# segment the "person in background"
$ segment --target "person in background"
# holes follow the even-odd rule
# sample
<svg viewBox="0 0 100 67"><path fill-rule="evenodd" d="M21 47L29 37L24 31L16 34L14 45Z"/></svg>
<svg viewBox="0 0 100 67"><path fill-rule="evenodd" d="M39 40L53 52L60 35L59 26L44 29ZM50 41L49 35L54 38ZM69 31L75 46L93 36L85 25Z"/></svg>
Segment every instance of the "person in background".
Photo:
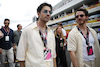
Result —
<svg viewBox="0 0 100 67"><path fill-rule="evenodd" d="M58 23L58 26L59 24L62 28L62 32L64 37L64 50L67 49L65 47L67 46L66 43L66 29L65 31L62 25L62 23Z"/></svg>
<svg viewBox="0 0 100 67"><path fill-rule="evenodd" d="M75 18L78 24L78 25L73 28L69 33L68 38L68 43L67 47L68 45L68 50L70 53L70 55L72 62L71 66L76 67L100 67L100 48L99 43L97 38L97 34L95 30L94 30L85 24L89 21L87 21L89 16L88 15L88 11L85 9L79 9L77 10L76 10L75 14Z"/></svg>
<svg viewBox="0 0 100 67"><path fill-rule="evenodd" d="M18 47L19 40L22 32L21 29L22 29L22 25L20 24L17 25L17 29L18 30L14 31L14 39L16 47Z"/></svg>
<svg viewBox="0 0 100 67"><path fill-rule="evenodd" d="M17 29L18 30L14 31L14 39L16 47L16 50L14 50L14 61L17 62L16 55L18 45L19 41L22 31L21 32L22 26L23 25L19 24L17 25ZM18 64L15 64L15 66L18 66Z"/></svg>
<svg viewBox="0 0 100 67"><path fill-rule="evenodd" d="M5 19L4 22L5 27L4 25L4 27L0 29L4 35L0 40L0 49L1 55L0 53L1 57L1 66L4 67L5 57L7 56L9 64L9 67L14 67L13 61L14 63L14 57L13 48L11 44L13 43L13 44L15 50L16 48L14 41L13 30L9 28L10 20L9 19Z"/></svg>
<svg viewBox="0 0 100 67"><path fill-rule="evenodd" d="M59 27L58 25L55 31L55 35L56 43L56 48L57 58L56 56L57 67L59 67L59 60L60 58L60 62L63 67L67 67L66 57L64 47L64 37L62 32L62 28L59 24Z"/></svg>
<svg viewBox="0 0 100 67"><path fill-rule="evenodd" d="M29 26L27 28L23 29L20 39L17 51L17 59L18 59L20 63L20 67L56 67L56 59L55 44L55 37L53 32L47 25L46 27L46 23L50 20L52 12L52 6L50 4L46 3L42 3L37 9L37 14L39 18L38 21L35 22Z"/></svg>
<svg viewBox="0 0 100 67"><path fill-rule="evenodd" d="M100 30L98 33L98 38L99 44L100 46Z"/></svg>
<svg viewBox="0 0 100 67"><path fill-rule="evenodd" d="M0 27L3 28L3 26Z"/></svg>

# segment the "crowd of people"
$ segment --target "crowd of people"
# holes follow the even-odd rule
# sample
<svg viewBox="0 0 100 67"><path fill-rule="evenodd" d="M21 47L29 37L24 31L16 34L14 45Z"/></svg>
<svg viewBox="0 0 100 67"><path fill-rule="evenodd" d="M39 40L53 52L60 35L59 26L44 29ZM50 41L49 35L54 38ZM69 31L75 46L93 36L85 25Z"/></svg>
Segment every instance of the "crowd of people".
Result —
<svg viewBox="0 0 100 67"><path fill-rule="evenodd" d="M20 63L16 64L21 66L19 67L60 67L59 64L63 65L61 66L64 67L68 67L68 63L65 58L70 59L66 57L66 50L69 51L71 59L71 67L100 67L100 48L99 43L97 37L96 31L86 25L89 15L88 16L88 11L85 9L79 9L76 11L75 12L75 18L78 25L73 28L69 33L66 46L66 32L61 24L59 24L54 32L45 24L50 20L52 12L52 8L51 4L46 3L42 3L37 9L38 20L27 27L21 31L22 27L21 23L17 25L18 30L14 31L13 30L9 28L10 20L11 19L5 19L4 22L4 28L3 26L0 30L0 53L1 67L4 67L5 59L7 55L9 66L10 67L15 67L16 65L14 65L14 59L19 61L18 62ZM66 47L67 45L67 49Z"/></svg>
<svg viewBox="0 0 100 67"><path fill-rule="evenodd" d="M21 32L22 27L21 24L18 24L17 26L18 30L14 31L13 30L9 28L10 23L10 19L5 19L4 22L4 28L3 26L0 30L0 59L1 67L4 67L5 63L4 65L6 58L7 55L7 59L9 63L9 67L14 67L15 66L14 63L14 58L16 61L16 56L15 58L16 54L16 52L18 44L20 38ZM14 54L15 54L15 55L14 56Z"/></svg>

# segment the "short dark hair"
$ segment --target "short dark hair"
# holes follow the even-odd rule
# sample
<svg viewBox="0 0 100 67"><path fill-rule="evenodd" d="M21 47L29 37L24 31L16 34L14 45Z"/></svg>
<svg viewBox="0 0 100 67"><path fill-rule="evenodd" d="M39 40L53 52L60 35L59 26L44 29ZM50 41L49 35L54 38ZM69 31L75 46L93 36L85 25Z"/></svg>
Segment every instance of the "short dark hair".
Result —
<svg viewBox="0 0 100 67"><path fill-rule="evenodd" d="M75 12L75 17L76 15L76 13L79 11L83 11L85 14L85 16L89 16L88 11L85 9L79 8L81 9L77 9Z"/></svg>
<svg viewBox="0 0 100 67"><path fill-rule="evenodd" d="M10 21L10 19L5 19L4 22L5 24L5 21Z"/></svg>
<svg viewBox="0 0 100 67"><path fill-rule="evenodd" d="M20 24L18 24L17 27L18 28Z"/></svg>
<svg viewBox="0 0 100 67"><path fill-rule="evenodd" d="M44 3L40 4L41 5L37 8L37 12L41 12L42 8L45 6L49 6L51 9L52 12L52 5L47 3Z"/></svg>

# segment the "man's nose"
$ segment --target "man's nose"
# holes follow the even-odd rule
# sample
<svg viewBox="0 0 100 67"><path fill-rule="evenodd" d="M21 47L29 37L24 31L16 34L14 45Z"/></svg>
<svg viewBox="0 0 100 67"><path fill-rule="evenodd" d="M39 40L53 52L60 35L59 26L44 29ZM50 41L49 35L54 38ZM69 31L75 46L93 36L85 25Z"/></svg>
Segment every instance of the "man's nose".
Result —
<svg viewBox="0 0 100 67"><path fill-rule="evenodd" d="M82 17L78 16L79 19Z"/></svg>
<svg viewBox="0 0 100 67"><path fill-rule="evenodd" d="M48 10L47 15L50 15L50 12Z"/></svg>

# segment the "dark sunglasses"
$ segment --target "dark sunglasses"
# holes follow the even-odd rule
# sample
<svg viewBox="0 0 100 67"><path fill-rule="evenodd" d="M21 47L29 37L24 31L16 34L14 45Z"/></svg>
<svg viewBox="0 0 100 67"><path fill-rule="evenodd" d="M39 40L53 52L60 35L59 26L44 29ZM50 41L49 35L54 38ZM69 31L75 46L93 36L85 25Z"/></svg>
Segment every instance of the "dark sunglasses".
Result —
<svg viewBox="0 0 100 67"><path fill-rule="evenodd" d="M6 23L4 24L8 24L10 23Z"/></svg>
<svg viewBox="0 0 100 67"><path fill-rule="evenodd" d="M82 15L78 15L77 14L76 18L80 18L78 17L80 16L81 18L85 16L86 15L80 14Z"/></svg>
<svg viewBox="0 0 100 67"><path fill-rule="evenodd" d="M46 14L49 12L50 16L52 13L52 11L45 10L41 11Z"/></svg>

